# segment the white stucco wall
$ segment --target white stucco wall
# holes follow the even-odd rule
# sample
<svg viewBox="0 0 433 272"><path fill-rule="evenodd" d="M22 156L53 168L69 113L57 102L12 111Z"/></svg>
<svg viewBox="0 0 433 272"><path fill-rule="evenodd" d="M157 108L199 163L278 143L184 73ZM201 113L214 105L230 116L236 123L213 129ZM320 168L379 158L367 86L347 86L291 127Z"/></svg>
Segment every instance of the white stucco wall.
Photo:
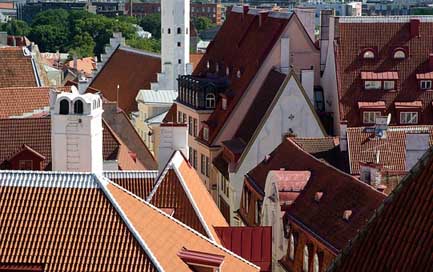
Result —
<svg viewBox="0 0 433 272"><path fill-rule="evenodd" d="M263 160L265 156L272 152L282 141L284 135L290 131L300 137L324 137L325 133L317 119L313 109L308 105L307 98L303 94L294 77L292 77L287 84L277 102L268 116L264 125L260 130L249 150L244 150L244 157L237 171L230 174L230 181L234 190L232 194L234 206L233 210L239 209L241 193L245 174L255 167Z"/></svg>

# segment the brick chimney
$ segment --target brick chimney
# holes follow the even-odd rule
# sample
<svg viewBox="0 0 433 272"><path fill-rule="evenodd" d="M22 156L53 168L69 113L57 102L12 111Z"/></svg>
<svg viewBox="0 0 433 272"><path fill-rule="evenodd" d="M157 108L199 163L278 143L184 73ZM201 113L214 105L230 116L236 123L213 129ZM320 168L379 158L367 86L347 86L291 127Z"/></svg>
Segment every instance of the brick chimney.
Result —
<svg viewBox="0 0 433 272"><path fill-rule="evenodd" d="M433 72L433 53L430 53L428 59L429 67Z"/></svg>
<svg viewBox="0 0 433 272"><path fill-rule="evenodd" d="M420 20L418 19L410 19L410 32L411 38L417 37L419 36L419 32Z"/></svg>

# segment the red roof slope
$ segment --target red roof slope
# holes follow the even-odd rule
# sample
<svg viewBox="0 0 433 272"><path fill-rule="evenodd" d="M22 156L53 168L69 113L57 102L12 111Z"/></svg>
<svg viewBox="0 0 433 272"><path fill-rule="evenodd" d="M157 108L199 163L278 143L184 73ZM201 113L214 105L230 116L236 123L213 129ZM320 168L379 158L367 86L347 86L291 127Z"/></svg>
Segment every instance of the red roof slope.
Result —
<svg viewBox="0 0 433 272"><path fill-rule="evenodd" d="M433 238L432 228L433 224L433 156L431 148L384 202L366 226L336 260L336 261L329 271L430 271L433 266L432 250Z"/></svg>
<svg viewBox="0 0 433 272"><path fill-rule="evenodd" d="M228 78L231 83L228 90L231 98L228 105L227 110L223 110L218 105L207 121L212 124L209 136L209 143L212 143L225 121L247 88L278 39L288 23L289 18L277 18L272 16L267 12L260 14L239 13L231 11L213 41L209 45L205 54L194 71L193 75L198 76L205 76L209 71L214 72L218 63L220 73L225 75L227 66L231 72ZM237 71L240 71L240 78L237 77ZM206 67L209 61L209 69Z"/></svg>
<svg viewBox="0 0 433 272"><path fill-rule="evenodd" d="M26 113L30 113L36 110L41 110L44 108L49 106L49 95L50 87L11 87L9 88L0 88L0 118L8 118L12 116L20 116ZM60 91L70 91L70 87L55 88Z"/></svg>
<svg viewBox="0 0 433 272"><path fill-rule="evenodd" d="M0 168L4 168L4 165L8 159L21 149L23 144L27 145L40 154L41 154L47 158L42 164L42 168L45 170L51 170L51 123L50 118L20 118L18 119L0 119L0 142L2 143L0 146ZM119 154L129 151L119 139L107 125L104 121L103 124L103 156L104 160L118 160L119 166L122 170L122 166L126 167L126 170L144 170L144 167L134 162L129 156L119 158ZM130 169L131 164L136 169Z"/></svg>
<svg viewBox="0 0 433 272"><path fill-rule="evenodd" d="M411 25L409 17L376 17L369 17L368 20L377 21L373 22L360 23L364 19L360 18L346 18L352 22L346 22L343 17L338 24L338 35L336 43L336 59L338 79L338 92L340 104L340 120L347 120L349 126L358 126L362 125L361 115L355 104L360 101L372 102L381 100L386 102L386 113L393 114L391 123L395 123L398 117L393 106L393 102L423 100L423 108L421 120L422 124L433 124L433 110L431 104L433 100L433 92L419 90L416 75L418 73L424 73L433 71L433 67L429 67L429 54L433 53L433 21L429 19L421 19L418 36L411 36ZM361 76L364 71L379 73L386 72L398 73L397 91L365 90ZM393 60L393 51L398 48L406 49L408 57L402 60ZM362 53L366 48L370 48L376 52L377 57L372 60L365 60L361 58ZM388 22L378 22L385 20Z"/></svg>
<svg viewBox="0 0 433 272"><path fill-rule="evenodd" d="M157 73L159 73L161 68L161 61L159 56L154 54L143 51L122 47L118 47L111 57L106 63L89 87L100 90L104 97L110 101L117 101L117 85L119 85L118 105L127 113L137 110L137 104L135 99L140 89L150 89L150 83L157 81Z"/></svg>
<svg viewBox="0 0 433 272"><path fill-rule="evenodd" d="M300 223L327 243L331 249L337 252L345 246L347 242L355 236L358 230L373 213L386 196L366 184L317 159L304 151L289 138L288 138L271 153L268 160L263 162L247 174L250 182L264 189L267 174L271 170L279 170L283 168L287 171L303 171L307 170L311 172L311 177L304 189L285 214ZM344 210L352 210L352 215L349 221L342 220ZM323 196L318 204L314 199L316 192L323 192Z"/></svg>
<svg viewBox="0 0 433 272"><path fill-rule="evenodd" d="M386 138L381 138L375 137L370 133L365 132L365 127L349 128L347 129L350 169L351 169L350 173L355 175L360 173L360 162L368 163L375 162L377 153L379 150L379 164L383 164L384 171L406 173L406 168L405 164L406 160L406 137L407 133L420 133L424 132L430 134L430 146L433 145L433 126L396 126L388 128L386 134Z"/></svg>
<svg viewBox="0 0 433 272"><path fill-rule="evenodd" d="M215 229L224 247L260 267L262 272L271 271L272 265L272 227L216 227Z"/></svg>
<svg viewBox="0 0 433 272"><path fill-rule="evenodd" d="M157 171L104 171L104 176L120 186L125 189L142 199L146 199L149 195L152 190L157 177L158 173Z"/></svg>
<svg viewBox="0 0 433 272"><path fill-rule="evenodd" d="M66 174L47 172L35 172L30 174L23 172L0 172L0 217L2 218L0 226L0 264L38 264L43 266L43 271L120 271L156 271L152 263L112 204L93 179L93 175L77 174L70 173ZM71 182L66 186L60 185L67 180ZM25 186L26 182L33 186Z"/></svg>
<svg viewBox="0 0 433 272"><path fill-rule="evenodd" d="M0 88L13 87L37 87L38 84L32 62L32 56L24 56L23 49L20 47L6 47L4 48L0 48Z"/></svg>

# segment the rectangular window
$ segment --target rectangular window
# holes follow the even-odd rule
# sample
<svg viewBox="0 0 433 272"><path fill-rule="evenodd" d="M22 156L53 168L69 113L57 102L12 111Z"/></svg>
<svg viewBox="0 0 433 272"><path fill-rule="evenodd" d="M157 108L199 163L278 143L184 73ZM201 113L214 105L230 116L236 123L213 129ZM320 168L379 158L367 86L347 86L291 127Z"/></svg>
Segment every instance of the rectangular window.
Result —
<svg viewBox="0 0 433 272"><path fill-rule="evenodd" d="M256 201L255 212L255 224L260 225L261 221L261 212L262 202L259 200Z"/></svg>
<svg viewBox="0 0 433 272"><path fill-rule="evenodd" d="M394 90L395 88L395 81L384 81L384 90Z"/></svg>
<svg viewBox="0 0 433 272"><path fill-rule="evenodd" d="M193 164L193 149L191 148L189 148L189 161L192 166Z"/></svg>
<svg viewBox="0 0 433 272"><path fill-rule="evenodd" d="M211 176L209 174L209 159L206 155L205 157L205 173L206 177L207 177Z"/></svg>
<svg viewBox="0 0 433 272"><path fill-rule="evenodd" d="M381 81L365 81L365 90L380 90L382 86Z"/></svg>
<svg viewBox="0 0 433 272"><path fill-rule="evenodd" d="M401 112L400 115L400 123L403 124L418 124L418 112Z"/></svg>
<svg viewBox="0 0 433 272"><path fill-rule="evenodd" d="M187 118L186 114L182 113L182 117L183 115L182 119L182 123L184 123L185 125Z"/></svg>
<svg viewBox="0 0 433 272"><path fill-rule="evenodd" d="M432 81L430 80L421 80L420 83L420 87L423 91L424 90L432 89Z"/></svg>
<svg viewBox="0 0 433 272"><path fill-rule="evenodd" d="M202 153L201 155L201 167L200 165L201 172L204 176L205 174L205 157Z"/></svg>
<svg viewBox="0 0 433 272"><path fill-rule="evenodd" d="M203 139L206 141L208 141L209 137L209 131L207 127L203 128Z"/></svg>
<svg viewBox="0 0 433 272"><path fill-rule="evenodd" d="M189 135L193 135L192 130L193 130L193 126L192 117L188 117L188 131Z"/></svg>
<svg viewBox="0 0 433 272"><path fill-rule="evenodd" d="M193 121L193 136L196 137L197 137L197 131L198 133L197 126L197 119L194 118Z"/></svg>
<svg viewBox="0 0 433 272"><path fill-rule="evenodd" d="M182 112L178 112L178 123L183 123L183 120L182 117L183 119Z"/></svg>
<svg viewBox="0 0 433 272"><path fill-rule="evenodd" d="M20 160L19 163L19 170L33 170L33 161L31 160Z"/></svg>
<svg viewBox="0 0 433 272"><path fill-rule="evenodd" d="M376 119L376 117L381 116L381 112L366 111L364 112L363 113L363 123L366 124L374 124Z"/></svg>
<svg viewBox="0 0 433 272"><path fill-rule="evenodd" d="M196 170L197 168L198 161L197 154L197 150L194 150L193 148L193 166Z"/></svg>

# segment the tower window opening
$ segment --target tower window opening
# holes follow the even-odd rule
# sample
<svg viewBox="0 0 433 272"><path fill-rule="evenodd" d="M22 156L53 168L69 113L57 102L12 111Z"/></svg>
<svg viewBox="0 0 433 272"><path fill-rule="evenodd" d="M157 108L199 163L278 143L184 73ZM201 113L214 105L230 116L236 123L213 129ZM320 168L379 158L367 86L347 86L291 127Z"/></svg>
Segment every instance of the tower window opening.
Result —
<svg viewBox="0 0 433 272"><path fill-rule="evenodd" d="M171 34L171 29L169 27L167 30L168 35L169 34Z"/></svg>
<svg viewBox="0 0 433 272"><path fill-rule="evenodd" d="M77 114L83 114L83 110L84 112L83 107L84 109L83 105L83 102L81 100L77 100L74 104L74 113Z"/></svg>
<svg viewBox="0 0 433 272"><path fill-rule="evenodd" d="M69 114L69 104L68 100L64 99L60 101L60 111L59 113L63 115L65 115Z"/></svg>
<svg viewBox="0 0 433 272"><path fill-rule="evenodd" d="M182 32L180 27L178 27L177 30L177 34L181 34L181 32Z"/></svg>

